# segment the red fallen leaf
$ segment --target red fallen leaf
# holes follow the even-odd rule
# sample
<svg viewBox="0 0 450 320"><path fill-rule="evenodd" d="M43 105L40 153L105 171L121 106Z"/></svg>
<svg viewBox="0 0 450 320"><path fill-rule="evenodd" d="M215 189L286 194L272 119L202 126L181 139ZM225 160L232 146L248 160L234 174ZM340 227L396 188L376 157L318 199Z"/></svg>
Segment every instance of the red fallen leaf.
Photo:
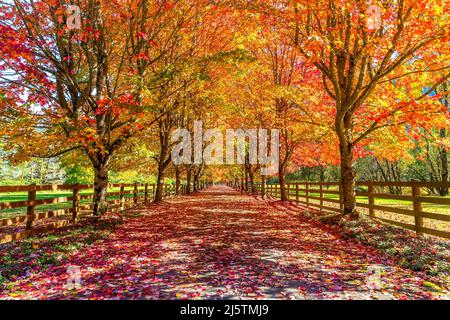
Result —
<svg viewBox="0 0 450 320"><path fill-rule="evenodd" d="M223 187L214 187L209 190L180 198L169 199L164 204L147 206L144 217L127 220L108 237L80 250L47 269L35 268L31 278L13 279L11 291L0 293L0 298L11 298L62 299L66 298L111 299L166 299L213 298L230 295L246 298L267 298L272 288L279 288L278 298L297 298L299 294L316 298L343 297L347 299L370 298L370 293L366 288L367 267L375 262L392 263L377 251L353 241L337 238L338 230L333 228L325 230L321 224L290 213L292 209L274 200L260 200L242 195ZM386 293L398 299L428 299L432 296L422 290L423 278L412 272L396 268L394 272L383 274L383 284ZM80 267L82 289L69 293L65 288L67 279L66 268L74 265ZM54 247L39 243L42 249L34 252L40 258L54 252ZM298 288L298 293L283 292L291 288ZM30 259L23 254L17 259ZM0 249L1 256L7 253Z"/></svg>

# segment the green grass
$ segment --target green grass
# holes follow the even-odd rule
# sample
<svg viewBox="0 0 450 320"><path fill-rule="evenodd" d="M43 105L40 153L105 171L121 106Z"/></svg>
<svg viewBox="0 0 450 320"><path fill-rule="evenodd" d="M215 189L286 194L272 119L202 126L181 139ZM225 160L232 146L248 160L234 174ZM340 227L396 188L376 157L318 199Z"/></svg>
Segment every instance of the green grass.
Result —
<svg viewBox="0 0 450 320"><path fill-rule="evenodd" d="M375 203L376 205L397 207L402 208L408 208L412 209L412 201L391 199L376 198ZM422 203L422 206L425 211L440 213L446 213L450 214L450 206L442 204L442 205L438 204L428 203ZM339 196L336 194L323 194L323 198L326 199L339 200ZM364 196L357 196L357 202L364 203L368 203L368 197ZM305 200L301 198L306 196L306 192L299 192L300 200ZM309 193L310 196L316 197L320 197L320 193L316 193L312 192L314 193ZM291 199L295 199L295 194L291 191L290 195ZM446 197L439 197L445 199L450 199L450 195ZM437 197L436 195L431 197ZM315 199L310 201L316 201ZM329 204L334 204L330 202Z"/></svg>
<svg viewBox="0 0 450 320"><path fill-rule="evenodd" d="M375 205L387 207L404 209L409 210L413 210L413 201L391 199L375 198ZM376 210L375 213L376 217L382 218L414 225L415 221L414 217L406 215L384 211ZM450 215L450 206L444 204L422 203L422 207L423 211L433 213ZM424 227L437 230L448 231L449 229L449 223L447 222L433 219L424 218ZM326 194L325 191L337 191L336 187L328 189L324 188L323 199L339 200L339 195L335 194ZM357 196L357 202L368 204L368 196ZM333 202L324 201L324 206L338 208L340 204ZM300 190L299 195L299 201L305 201L306 192ZM316 190L308 194L311 196L316 197L320 197L320 193ZM290 199L295 201L295 190L290 190ZM368 214L370 210L363 208L359 208L360 213ZM319 204L320 201L315 199L310 199L310 204ZM444 199L450 199L450 195L446 197L441 197ZM318 208L312 206L313 210ZM429 197L439 197L435 195ZM424 197L428 197L425 194Z"/></svg>
<svg viewBox="0 0 450 320"><path fill-rule="evenodd" d="M5 202L13 202L26 201L28 197L27 192L13 192L9 193L0 193L0 203ZM50 191L38 191L36 195L36 200L66 197L70 197L74 194L72 192ZM44 212L52 210L58 210L71 208L73 202L69 201L70 202L63 202L55 204L49 204L36 206L36 212ZM0 211L0 219L16 217L26 213L26 207L5 209ZM91 195L93 194L92 190L81 190L79 195ZM80 205L86 205L91 203L93 199L84 199L80 201ZM115 200L120 199L118 195L114 196L109 196L107 200ZM120 188L114 188L107 190L110 192L119 192ZM132 198L134 194L126 194L124 198ZM134 187L125 188L125 191L132 191ZM138 194L143 197L144 193L140 190ZM150 194L151 190L149 190Z"/></svg>

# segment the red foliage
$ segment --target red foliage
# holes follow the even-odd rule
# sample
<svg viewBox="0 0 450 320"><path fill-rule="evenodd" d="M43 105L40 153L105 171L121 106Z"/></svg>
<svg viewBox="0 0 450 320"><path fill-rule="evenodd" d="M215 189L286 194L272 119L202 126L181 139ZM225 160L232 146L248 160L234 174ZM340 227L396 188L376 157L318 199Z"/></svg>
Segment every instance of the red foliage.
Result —
<svg viewBox="0 0 450 320"><path fill-rule="evenodd" d="M317 298L398 298L414 299L433 298L422 286L423 279L412 273L396 267L392 261L374 249L343 238L337 231L318 222L313 222L301 216L303 209L292 204L269 200L258 200L223 187L214 187L204 192L171 200L158 206L151 206L140 212L144 217L128 220L112 234L109 239L97 241L89 248L74 253L45 270L36 270L10 284L11 289L0 294L1 299L22 298L55 299L88 298L93 299L143 299L280 298L284 299ZM380 291L369 291L367 270L370 265L383 265L387 270L382 274ZM68 277L66 270L70 266L78 266L81 271L81 289L70 291L65 288Z"/></svg>

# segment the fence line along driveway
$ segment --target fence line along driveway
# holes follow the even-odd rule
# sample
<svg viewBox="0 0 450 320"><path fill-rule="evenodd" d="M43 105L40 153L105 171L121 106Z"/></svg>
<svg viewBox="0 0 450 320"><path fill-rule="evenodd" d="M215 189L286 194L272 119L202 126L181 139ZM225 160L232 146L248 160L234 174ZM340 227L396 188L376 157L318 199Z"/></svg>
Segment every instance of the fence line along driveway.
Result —
<svg viewBox="0 0 450 320"><path fill-rule="evenodd" d="M422 284L423 280L412 272L398 268L388 259L373 249L342 238L332 233L321 224L304 219L299 215L291 214L295 210L301 210L294 205L272 200L263 200L242 194L228 187L216 186L195 194L167 199L163 204L149 206L141 211L142 217L125 220L108 239L100 241L54 265L10 284L0 297L17 299L26 298L55 299L78 298L105 299L240 299L244 298L283 299L420 299L433 297ZM78 271L79 286L69 291L67 285L72 279L74 267Z"/></svg>
<svg viewBox="0 0 450 320"><path fill-rule="evenodd" d="M93 212L93 185L29 185L27 186L0 186L0 244L18 240L42 233L51 231L74 224L81 218L92 216ZM110 212L118 212L148 204L154 199L156 184L110 184L107 199ZM184 194L188 191L186 184L180 184L178 193L174 184L163 184L163 199L178 194ZM207 184L203 180L199 184L199 188L203 189ZM2 198L11 198L20 201L2 201Z"/></svg>
<svg viewBox="0 0 450 320"><path fill-rule="evenodd" d="M420 235L425 234L443 238L450 239L450 197L426 196L423 191L427 190L450 189L450 182L420 182L416 181L404 182L369 182L356 182L357 210L375 219L390 224L406 229L415 231ZM342 212L343 206L340 184L336 182L302 182L298 183L288 183L286 187L288 196L290 200L321 212ZM268 184L254 183L255 188L258 192L280 198L280 184ZM241 181L228 184L238 190L242 190L244 185ZM390 188L391 193L386 190Z"/></svg>

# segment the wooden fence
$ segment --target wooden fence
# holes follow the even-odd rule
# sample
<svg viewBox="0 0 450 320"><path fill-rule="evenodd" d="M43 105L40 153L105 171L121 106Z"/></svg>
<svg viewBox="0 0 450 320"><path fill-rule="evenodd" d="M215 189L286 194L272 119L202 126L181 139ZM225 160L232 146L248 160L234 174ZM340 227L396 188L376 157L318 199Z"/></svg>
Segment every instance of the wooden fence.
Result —
<svg viewBox="0 0 450 320"><path fill-rule="evenodd" d="M38 233L45 232L70 225L76 223L80 218L92 216L93 208L92 200L94 192L86 193L93 189L93 185L30 185L28 186L0 186L0 195L7 195L13 193L26 193L27 200L6 202L0 202L0 244L22 239ZM108 189L111 190L117 189L108 193L109 212L117 212L137 207L141 205L145 205L153 200L156 188L156 184L136 184L111 184ZM163 193L164 198L176 195L175 185L171 184L164 184ZM19 213L7 218L1 218L1 214L11 209L24 210L23 214ZM23 230L10 234L2 235L2 228L7 228L16 227ZM35 228L34 223L41 220L54 218L52 222ZM63 209L44 209L38 207L56 205L67 207ZM59 192L68 194L68 196L60 197L53 197L49 191ZM180 194L187 194L187 186L183 183L180 187ZM46 192L46 198L38 199L39 192ZM200 184L200 190L206 186L203 180Z"/></svg>
<svg viewBox="0 0 450 320"><path fill-rule="evenodd" d="M450 182L358 182L356 187L357 207L360 211L375 219L407 229L415 231L420 235L426 234L450 239L450 198L444 197L429 196L422 193L423 189L442 188L450 188ZM341 212L343 206L339 183L327 182L303 182L286 184L289 200L323 212ZM280 199L280 184L266 184L256 183L255 188L257 192ZM443 225L443 227L438 229L424 225L424 219L431 220ZM401 190L401 194L391 194L385 191L390 187L394 187ZM230 185L238 190L243 191L242 183L237 182ZM387 200L394 200L392 205L376 204ZM427 211L430 206L432 211ZM401 205L395 203L397 200ZM409 219L401 217L409 217Z"/></svg>

